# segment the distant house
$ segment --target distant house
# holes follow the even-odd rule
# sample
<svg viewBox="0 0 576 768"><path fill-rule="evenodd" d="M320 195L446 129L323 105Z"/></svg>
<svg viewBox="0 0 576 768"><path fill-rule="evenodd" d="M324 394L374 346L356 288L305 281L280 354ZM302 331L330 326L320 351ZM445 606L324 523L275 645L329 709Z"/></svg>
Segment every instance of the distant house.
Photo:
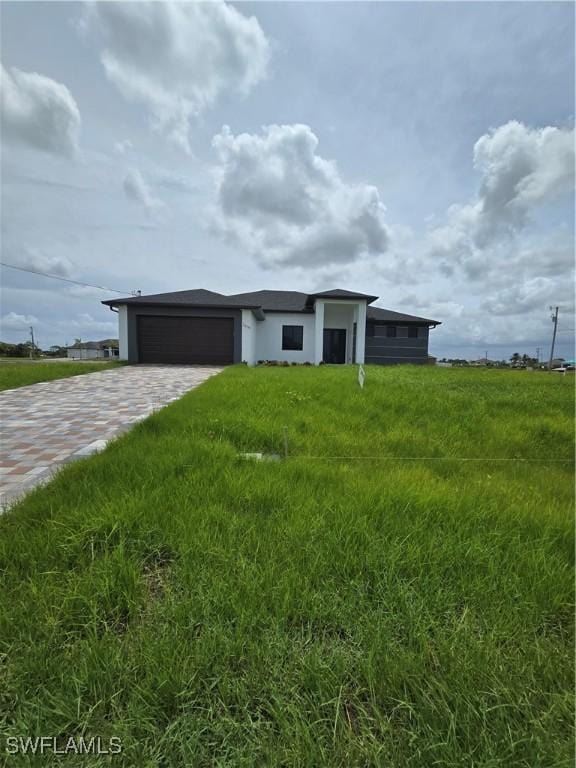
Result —
<svg viewBox="0 0 576 768"><path fill-rule="evenodd" d="M119 358L119 343L117 339L106 339L100 341L78 342L67 348L67 357L74 359L106 359Z"/></svg>
<svg viewBox="0 0 576 768"><path fill-rule="evenodd" d="M318 364L324 363L337 364L363 363L385 365L402 363L429 364L428 347L429 330L439 325L439 321L370 306L378 297L341 289L312 293L293 291L264 290L232 295L226 295L202 289L152 295L114 299L102 302L118 314L120 358L136 363L225 364L244 362L250 365L263 361Z"/></svg>
<svg viewBox="0 0 576 768"><path fill-rule="evenodd" d="M565 366L565 362L566 362L564 358L554 358L551 363L551 367L554 369L555 368L562 368Z"/></svg>

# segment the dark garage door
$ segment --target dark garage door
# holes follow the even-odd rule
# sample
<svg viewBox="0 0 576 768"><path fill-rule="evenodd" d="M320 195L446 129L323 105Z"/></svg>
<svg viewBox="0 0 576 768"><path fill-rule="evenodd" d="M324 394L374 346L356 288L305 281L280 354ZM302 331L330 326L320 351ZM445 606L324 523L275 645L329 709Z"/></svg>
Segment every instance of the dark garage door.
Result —
<svg viewBox="0 0 576 768"><path fill-rule="evenodd" d="M233 362L233 319L229 318L144 316L138 316L138 348L139 362L144 363L200 364L228 364Z"/></svg>

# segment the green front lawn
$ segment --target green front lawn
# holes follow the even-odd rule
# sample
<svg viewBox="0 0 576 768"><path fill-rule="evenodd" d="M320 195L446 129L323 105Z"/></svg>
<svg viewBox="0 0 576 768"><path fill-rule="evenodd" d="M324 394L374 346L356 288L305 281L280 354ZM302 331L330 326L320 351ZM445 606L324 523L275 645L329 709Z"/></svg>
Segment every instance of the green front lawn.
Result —
<svg viewBox="0 0 576 768"><path fill-rule="evenodd" d="M92 362L88 361L55 363L31 361L27 362L14 362L6 360L0 362L0 390L13 389L32 384L98 371L117 366L119 362Z"/></svg>
<svg viewBox="0 0 576 768"><path fill-rule="evenodd" d="M359 391L354 368L248 368L232 367L143 422L101 454L69 466L49 485L34 492L0 519L0 603L1 715L4 735L117 736L124 750L109 763L124 766L366 767L557 768L573 766L573 383L555 375L423 367L367 368L366 389ZM283 453L286 426L289 459L256 463L238 457L243 452ZM108 758L75 755L74 766L103 766ZM29 765L62 765L66 760L45 755Z"/></svg>

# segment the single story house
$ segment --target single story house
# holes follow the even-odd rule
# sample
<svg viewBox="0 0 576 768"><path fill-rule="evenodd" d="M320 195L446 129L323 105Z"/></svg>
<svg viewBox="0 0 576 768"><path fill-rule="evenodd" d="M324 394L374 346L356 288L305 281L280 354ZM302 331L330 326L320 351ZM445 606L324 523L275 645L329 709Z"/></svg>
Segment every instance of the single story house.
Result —
<svg viewBox="0 0 576 768"><path fill-rule="evenodd" d="M77 342L71 346L67 347L67 357L74 359L119 359L119 343L117 339L106 339L101 341Z"/></svg>
<svg viewBox="0 0 576 768"><path fill-rule="evenodd" d="M370 363L374 364L427 363L429 330L439 325L439 321L370 306L379 297L339 289L308 294L295 291L266 290L230 295L225 295L202 289L114 299L101 302L118 313L120 359L138 363L228 364L242 362L252 365L268 360L318 364Z"/></svg>

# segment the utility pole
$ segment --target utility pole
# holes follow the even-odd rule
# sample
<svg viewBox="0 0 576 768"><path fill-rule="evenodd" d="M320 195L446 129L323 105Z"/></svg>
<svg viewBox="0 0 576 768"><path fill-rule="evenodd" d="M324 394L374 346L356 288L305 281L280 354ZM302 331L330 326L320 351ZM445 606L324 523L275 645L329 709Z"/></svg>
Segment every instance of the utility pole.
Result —
<svg viewBox="0 0 576 768"><path fill-rule="evenodd" d="M554 357L554 352L556 336L557 332L558 316L559 307L557 306L554 308L550 307L551 311L554 309L551 319L554 324L550 356L548 365L548 369L552 371L552 365Z"/></svg>
<svg viewBox="0 0 576 768"><path fill-rule="evenodd" d="M536 350L536 355L537 363L539 366L540 360L540 347L537 347Z"/></svg>
<svg viewBox="0 0 576 768"><path fill-rule="evenodd" d="M32 326L30 326L31 345L30 352L30 357L32 360L34 354L35 346L34 335L34 331Z"/></svg>

